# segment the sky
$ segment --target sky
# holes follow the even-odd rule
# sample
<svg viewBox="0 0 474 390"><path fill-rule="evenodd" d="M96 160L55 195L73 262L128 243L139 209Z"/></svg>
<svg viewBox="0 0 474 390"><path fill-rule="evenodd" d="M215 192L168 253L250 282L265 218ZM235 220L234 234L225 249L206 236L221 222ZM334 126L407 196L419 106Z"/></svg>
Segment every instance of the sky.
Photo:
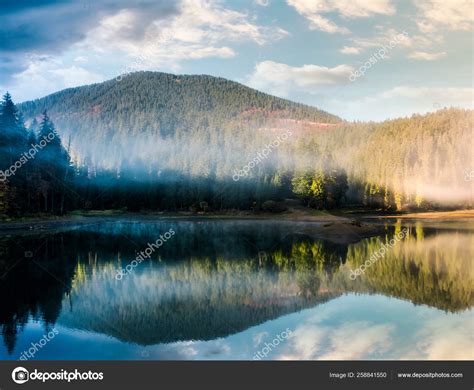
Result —
<svg viewBox="0 0 474 390"><path fill-rule="evenodd" d="M227 78L271 94L317 107L349 120L381 120L427 112L450 106L473 108L473 48L474 2L470 0L227 0L95 0L0 0L0 93L10 91L16 103L41 97L65 88L105 81L133 71L148 70L181 74L206 74Z"/></svg>

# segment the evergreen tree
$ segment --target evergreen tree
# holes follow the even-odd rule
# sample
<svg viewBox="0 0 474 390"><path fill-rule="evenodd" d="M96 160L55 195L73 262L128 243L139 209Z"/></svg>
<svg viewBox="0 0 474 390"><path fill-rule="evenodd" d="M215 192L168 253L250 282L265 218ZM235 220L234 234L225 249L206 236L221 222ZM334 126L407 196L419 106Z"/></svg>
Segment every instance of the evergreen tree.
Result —
<svg viewBox="0 0 474 390"><path fill-rule="evenodd" d="M54 125L50 119L46 111L44 111L40 127L38 139L38 143L42 148L38 153L38 167L41 175L40 183L41 195L43 202L43 211L62 214L64 211L64 204L67 191L70 191L71 179L72 172L69 153L62 145L60 137L56 131Z"/></svg>
<svg viewBox="0 0 474 390"><path fill-rule="evenodd" d="M22 121L22 117L18 114L18 110L12 100L11 96L8 92L3 96L3 100L1 104L0 119L0 169L4 170L8 168L17 161L23 151L24 152L26 144L26 131Z"/></svg>

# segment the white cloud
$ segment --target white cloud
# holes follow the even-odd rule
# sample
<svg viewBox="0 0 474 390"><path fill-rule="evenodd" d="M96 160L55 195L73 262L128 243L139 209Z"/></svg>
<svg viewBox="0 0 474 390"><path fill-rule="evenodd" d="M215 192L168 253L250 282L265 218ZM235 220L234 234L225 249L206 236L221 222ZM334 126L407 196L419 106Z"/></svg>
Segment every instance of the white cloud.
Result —
<svg viewBox="0 0 474 390"><path fill-rule="evenodd" d="M417 349L402 359L448 360L472 360L474 357L474 350L472 344L473 339L472 328L466 326L466 322L471 322L472 327L472 315L464 317L453 317L440 320L439 318L431 319L425 323L423 327L417 332L416 336L419 341L416 345Z"/></svg>
<svg viewBox="0 0 474 390"><path fill-rule="evenodd" d="M353 69L351 66L345 64L336 66L332 68L310 64L299 67L293 67L286 64L269 61L264 61L257 64L247 84L255 88L265 90L281 96L287 96L292 89L307 89L318 85L341 84L348 83L348 79Z"/></svg>
<svg viewBox="0 0 474 390"><path fill-rule="evenodd" d="M390 0L379 0L375 1L371 0L328 0L323 2L327 4L331 11L336 10L343 16L349 18L371 17L377 14L382 15L394 15L396 11L395 8Z"/></svg>
<svg viewBox="0 0 474 390"><path fill-rule="evenodd" d="M229 45L230 43L249 41L260 45L283 38L289 34L285 30L275 27L265 27L255 24L247 14L222 7L216 1L190 0L185 0L182 5L180 13L166 20L158 20L152 23L143 38L131 37L125 33L132 26L136 19L132 11L126 10L102 20L100 26L89 32L86 42L82 43L82 48L102 52L116 50L127 53L131 61L141 56L144 60L137 61L140 69L155 69L161 66L165 66L178 71L181 60L197 59L211 57L228 58L233 57L237 54Z"/></svg>
<svg viewBox="0 0 474 390"><path fill-rule="evenodd" d="M319 323L308 322L300 326L295 330L287 341L285 349L277 359L288 360L348 360L367 359L368 356L375 355L382 355L388 351L392 343L391 336L395 327L387 324L372 324L365 321L359 321L333 326L326 326Z"/></svg>
<svg viewBox="0 0 474 390"><path fill-rule="evenodd" d="M411 47L413 44L413 37L410 37L408 33L396 30L396 29L391 28L381 32L377 35L370 37L355 37L350 39L354 47L356 47L360 50L372 48L379 48L385 45L389 45L392 40L397 46L406 47Z"/></svg>
<svg viewBox="0 0 474 390"><path fill-rule="evenodd" d="M254 0L255 4L257 4L257 5L265 7L269 5L270 1L268 0Z"/></svg>
<svg viewBox="0 0 474 390"><path fill-rule="evenodd" d="M394 325L384 324L371 324L367 322L362 321L344 324L335 329L331 329L329 337L330 343L330 347L318 358L321 360L351 360L362 359L374 354L381 355L387 352L391 346L391 335L394 329Z"/></svg>
<svg viewBox="0 0 474 390"><path fill-rule="evenodd" d="M219 0L185 0L181 3L179 12L171 13L165 17L158 15L150 15L149 20L145 26L141 26L143 15L137 9L123 9L113 14L107 14L100 19L97 25L88 31L84 39L69 46L68 51L54 56L49 56L47 61L37 56L29 60L24 71L13 76L7 85L1 85L3 89L8 89L13 93L17 101L42 96L67 87L102 81L106 78L92 70L91 67L108 69L107 79L112 76L109 72L126 73L131 71L167 69L179 72L182 61L209 58L231 58L237 56L233 43L252 42L260 46L280 39L290 34L283 29L273 26L260 26L255 20L254 16L224 7Z"/></svg>
<svg viewBox="0 0 474 390"><path fill-rule="evenodd" d="M413 59L429 61L433 61L446 56L446 52L434 52L432 53L420 51L415 51L408 55L408 57Z"/></svg>
<svg viewBox="0 0 474 390"><path fill-rule="evenodd" d="M361 48L353 47L344 46L340 51L341 53L346 54L355 55L360 53L362 49Z"/></svg>
<svg viewBox="0 0 474 390"><path fill-rule="evenodd" d="M337 13L344 18L356 18L369 17L377 14L384 15L391 15L395 14L395 9L390 0L379 0L375 1L369 0L287 0L288 5L294 7L297 12L310 21L310 29L324 31L330 33L349 33L348 29L344 27L340 27L328 18L322 16L321 14L333 12Z"/></svg>
<svg viewBox="0 0 474 390"><path fill-rule="evenodd" d="M9 85L1 86L0 90L9 90L14 97L15 101L19 102L30 99L33 96L42 96L67 88L104 81L104 76L75 65L71 66L66 65L61 61L52 57L36 56L31 56L26 68L23 72L13 75L12 79Z"/></svg>
<svg viewBox="0 0 474 390"><path fill-rule="evenodd" d="M360 52L389 45L403 49L410 49L414 50L408 58L431 60L440 58L447 53L442 52L434 52L430 54L430 51L434 49L434 47L444 43L443 35L434 33L425 36L420 34L412 35L405 31L399 31L393 28L384 29L382 28L378 28L379 33L370 37L352 37L349 39L351 43L350 48L356 49ZM339 50L345 54L352 54L341 50Z"/></svg>
<svg viewBox="0 0 474 390"><path fill-rule="evenodd" d="M420 16L417 22L419 28L422 32L427 33L433 32L441 29L458 30L463 30L468 31L472 29L474 20L473 5L471 0L455 0L443 1L419 0L414 3L420 12Z"/></svg>
<svg viewBox="0 0 474 390"><path fill-rule="evenodd" d="M307 14L303 15L310 21L310 29L315 30L319 30L330 33L339 33L346 34L350 32L347 28L338 26L333 22L329 19L322 16L318 14Z"/></svg>

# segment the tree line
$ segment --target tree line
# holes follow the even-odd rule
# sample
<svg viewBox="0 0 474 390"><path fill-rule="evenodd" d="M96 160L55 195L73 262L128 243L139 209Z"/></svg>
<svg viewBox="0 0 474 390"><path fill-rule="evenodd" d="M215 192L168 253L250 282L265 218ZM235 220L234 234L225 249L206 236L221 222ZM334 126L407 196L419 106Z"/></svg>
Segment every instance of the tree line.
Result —
<svg viewBox="0 0 474 390"><path fill-rule="evenodd" d="M46 111L44 112L40 123L33 121L27 130L22 115L18 111L9 93L6 93L3 98L0 114L0 214L17 216L26 214L43 212L45 213L64 214L70 207L65 189L66 185L73 185L74 179L74 172L70 162L69 154Z"/></svg>

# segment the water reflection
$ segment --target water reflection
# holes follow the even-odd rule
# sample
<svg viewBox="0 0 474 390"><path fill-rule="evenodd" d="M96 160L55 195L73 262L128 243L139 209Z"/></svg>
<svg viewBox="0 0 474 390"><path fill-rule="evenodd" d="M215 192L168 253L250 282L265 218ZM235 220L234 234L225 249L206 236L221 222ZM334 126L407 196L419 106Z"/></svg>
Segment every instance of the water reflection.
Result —
<svg viewBox="0 0 474 390"><path fill-rule="evenodd" d="M349 280L349 271L356 268L401 229L401 223L386 227L385 234L353 244L338 244L313 238L310 224L266 222L205 221L199 222L169 221L160 223L140 222L105 223L51 234L3 238L0 243L0 294L6 298L0 301L0 322L5 348L0 348L0 357L14 359L37 333L54 325L61 331L53 346L44 349L37 358L139 359L144 358L232 358L251 359L258 345L256 341L274 335L289 326L295 334L267 358L322 359L349 359L411 356L415 358L450 358L440 346L412 344L402 351L400 346L408 340L407 332L429 335L447 330L444 340L453 338L473 348L467 330L472 323L473 286L472 256L474 252L474 235L469 225L459 224L452 228L431 227L417 223L409 226L409 235L355 281ZM137 253L171 227L177 235L121 281L115 279L116 271L134 259ZM56 348L81 343L82 354L70 348ZM356 332L359 341L338 343Z"/></svg>

